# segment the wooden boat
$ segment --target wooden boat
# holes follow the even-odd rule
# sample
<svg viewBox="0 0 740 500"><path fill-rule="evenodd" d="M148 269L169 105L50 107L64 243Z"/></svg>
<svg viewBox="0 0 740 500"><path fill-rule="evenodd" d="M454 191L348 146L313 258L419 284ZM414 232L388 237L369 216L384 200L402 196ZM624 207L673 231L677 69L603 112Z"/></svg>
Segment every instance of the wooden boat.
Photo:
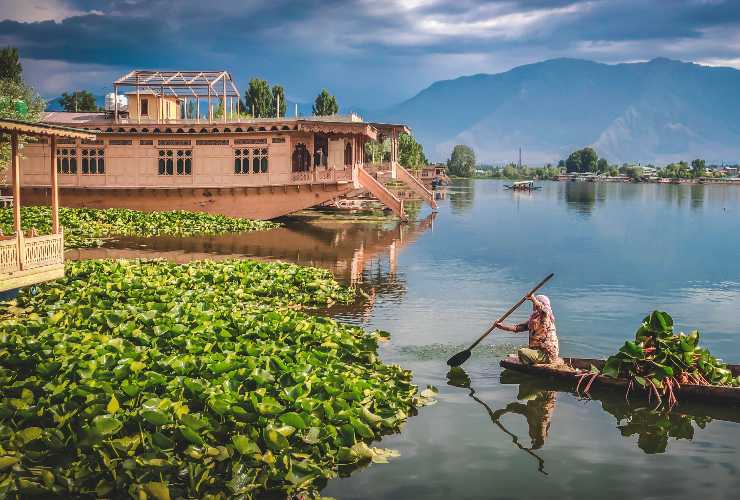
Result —
<svg viewBox="0 0 740 500"><path fill-rule="evenodd" d="M510 185L504 185L505 189L513 190L518 191L529 191L534 190L541 189L541 186L535 186L533 180L529 180L525 181L519 181L515 182Z"/></svg>
<svg viewBox="0 0 740 500"><path fill-rule="evenodd" d="M552 378L564 381L572 382L574 391L578 382L578 375L590 371L592 365L601 370L605 360L582 358L564 358L566 365L528 365L520 362L516 356L511 355L501 361L500 367L533 375ZM740 404L740 387L708 386L685 384L675 390L675 394L679 401L685 399ZM614 388L626 392L629 382L625 379L616 379L600 375L593 382L592 387ZM740 365L727 365L734 377L740 375ZM634 386L633 392L640 390L640 386Z"/></svg>

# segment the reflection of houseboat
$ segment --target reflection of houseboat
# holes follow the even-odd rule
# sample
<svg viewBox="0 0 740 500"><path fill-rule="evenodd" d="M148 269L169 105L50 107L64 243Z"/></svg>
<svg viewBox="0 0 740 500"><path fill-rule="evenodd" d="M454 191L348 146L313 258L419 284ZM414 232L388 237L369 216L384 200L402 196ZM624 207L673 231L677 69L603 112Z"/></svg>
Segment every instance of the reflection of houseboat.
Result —
<svg viewBox="0 0 740 500"><path fill-rule="evenodd" d="M505 189L517 191L531 191L541 189L541 186L535 186L533 180L528 180L524 181L519 181L515 182L510 185L504 185Z"/></svg>
<svg viewBox="0 0 740 500"><path fill-rule="evenodd" d="M425 165L415 172L419 180L427 186L429 186L434 189L438 188L445 185L449 182L449 178L446 173L447 167L443 164L437 164L433 165Z"/></svg>
<svg viewBox="0 0 740 500"><path fill-rule="evenodd" d="M47 113L41 121L49 124L75 126L96 134L96 140L65 139L57 141L56 154L62 204L74 207L123 207L143 210L184 209L263 219L276 217L331 200L357 189L365 189L404 219L403 203L377 180L378 169L406 184L430 204L434 204L432 194L398 163L398 135L409 130L403 125L368 123L355 115L342 116L245 119L239 112L239 92L228 72L168 71L132 71L114 82L115 97L111 101L112 110L102 113ZM31 203L49 203L50 175L46 166L51 155L49 143L43 139L25 146L22 173L24 199ZM370 165L364 153L366 142L385 138L391 141L390 161L385 165ZM123 109L118 90L124 90L128 109Z"/></svg>

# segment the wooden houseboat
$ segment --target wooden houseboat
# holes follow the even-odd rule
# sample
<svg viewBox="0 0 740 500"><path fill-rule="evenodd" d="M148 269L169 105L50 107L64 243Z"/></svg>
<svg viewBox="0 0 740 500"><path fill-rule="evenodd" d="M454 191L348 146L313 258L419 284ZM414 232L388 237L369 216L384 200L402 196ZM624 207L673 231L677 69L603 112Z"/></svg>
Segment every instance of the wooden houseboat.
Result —
<svg viewBox="0 0 740 500"><path fill-rule="evenodd" d="M359 189L367 190L404 220L403 201L394 196L378 179L391 178L404 182L436 209L433 195L422 183L399 164L398 136L410 130L404 125L366 122L356 115L264 118L244 118L239 109L239 92L228 71L132 71L114 82L114 109L98 113L49 112L42 118L43 123L85 129L97 136L94 140L68 138L57 141L55 151L47 139L26 145L22 159L21 180L24 202L47 205L50 201L50 175L47 165L55 154L62 205L72 207L118 207L150 211L183 209L259 219L269 219L323 203ZM386 138L391 140L390 162L380 165L371 165L364 154L366 142ZM119 91L127 97L127 107L120 106Z"/></svg>

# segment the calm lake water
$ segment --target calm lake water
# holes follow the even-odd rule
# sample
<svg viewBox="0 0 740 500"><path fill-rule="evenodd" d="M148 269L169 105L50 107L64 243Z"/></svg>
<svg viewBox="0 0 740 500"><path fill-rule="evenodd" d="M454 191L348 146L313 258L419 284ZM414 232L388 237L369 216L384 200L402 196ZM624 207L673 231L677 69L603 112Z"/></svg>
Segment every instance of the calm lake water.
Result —
<svg viewBox="0 0 740 500"><path fill-rule="evenodd" d="M534 193L511 193L498 181L462 181L450 186L435 218L423 207L412 224L291 220L274 232L195 239L126 239L103 248L70 252L72 257L163 256L177 261L245 255L279 259L331 268L340 280L358 284L367 296L355 305L330 311L340 320L391 332L392 340L381 348L384 359L413 370L418 384L438 387L438 404L420 409L399 434L384 438L379 446L397 449L402 455L387 465L372 465L329 483L322 493L340 498L625 498L737 498L740 487L740 409L682 403L668 416L651 412L639 399L627 405L622 394L598 393L591 400L575 397L570 388L502 372L498 360L527 341L526 337L502 332L489 336L464 366L465 374L449 381L446 359L472 341L527 290L551 271L557 275L546 287L556 315L562 355L603 358L617 350L653 308L672 313L679 330L701 329L703 343L725 361L740 363L740 188L724 186L637 185L541 182L543 189ZM526 304L511 319L524 321L530 309Z"/></svg>

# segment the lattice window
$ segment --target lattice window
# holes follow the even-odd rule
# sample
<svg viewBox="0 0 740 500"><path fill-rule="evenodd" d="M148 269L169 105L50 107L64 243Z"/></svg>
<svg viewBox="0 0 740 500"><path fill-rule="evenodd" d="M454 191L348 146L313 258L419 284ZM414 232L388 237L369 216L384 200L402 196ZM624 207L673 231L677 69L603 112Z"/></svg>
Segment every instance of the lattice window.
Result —
<svg viewBox="0 0 740 500"><path fill-rule="evenodd" d="M245 148L243 149L234 149L234 174L255 174L268 172L268 160L269 152L267 148Z"/></svg>
<svg viewBox="0 0 740 500"><path fill-rule="evenodd" d="M63 174L68 174L77 175L77 152L76 148L57 148L57 172Z"/></svg>
<svg viewBox="0 0 740 500"><path fill-rule="evenodd" d="M174 175L192 175L192 150L159 150L158 171L158 175L165 175L169 176Z"/></svg>
<svg viewBox="0 0 740 500"><path fill-rule="evenodd" d="M234 149L234 174L248 174L249 172L250 159L249 156L249 149Z"/></svg>
<svg viewBox="0 0 740 500"><path fill-rule="evenodd" d="M100 148L96 149L81 149L81 174L90 174L94 175L99 174L105 174L105 167L104 148Z"/></svg>
<svg viewBox="0 0 740 500"><path fill-rule="evenodd" d="M268 173L268 148L253 148L252 151L252 173Z"/></svg>

